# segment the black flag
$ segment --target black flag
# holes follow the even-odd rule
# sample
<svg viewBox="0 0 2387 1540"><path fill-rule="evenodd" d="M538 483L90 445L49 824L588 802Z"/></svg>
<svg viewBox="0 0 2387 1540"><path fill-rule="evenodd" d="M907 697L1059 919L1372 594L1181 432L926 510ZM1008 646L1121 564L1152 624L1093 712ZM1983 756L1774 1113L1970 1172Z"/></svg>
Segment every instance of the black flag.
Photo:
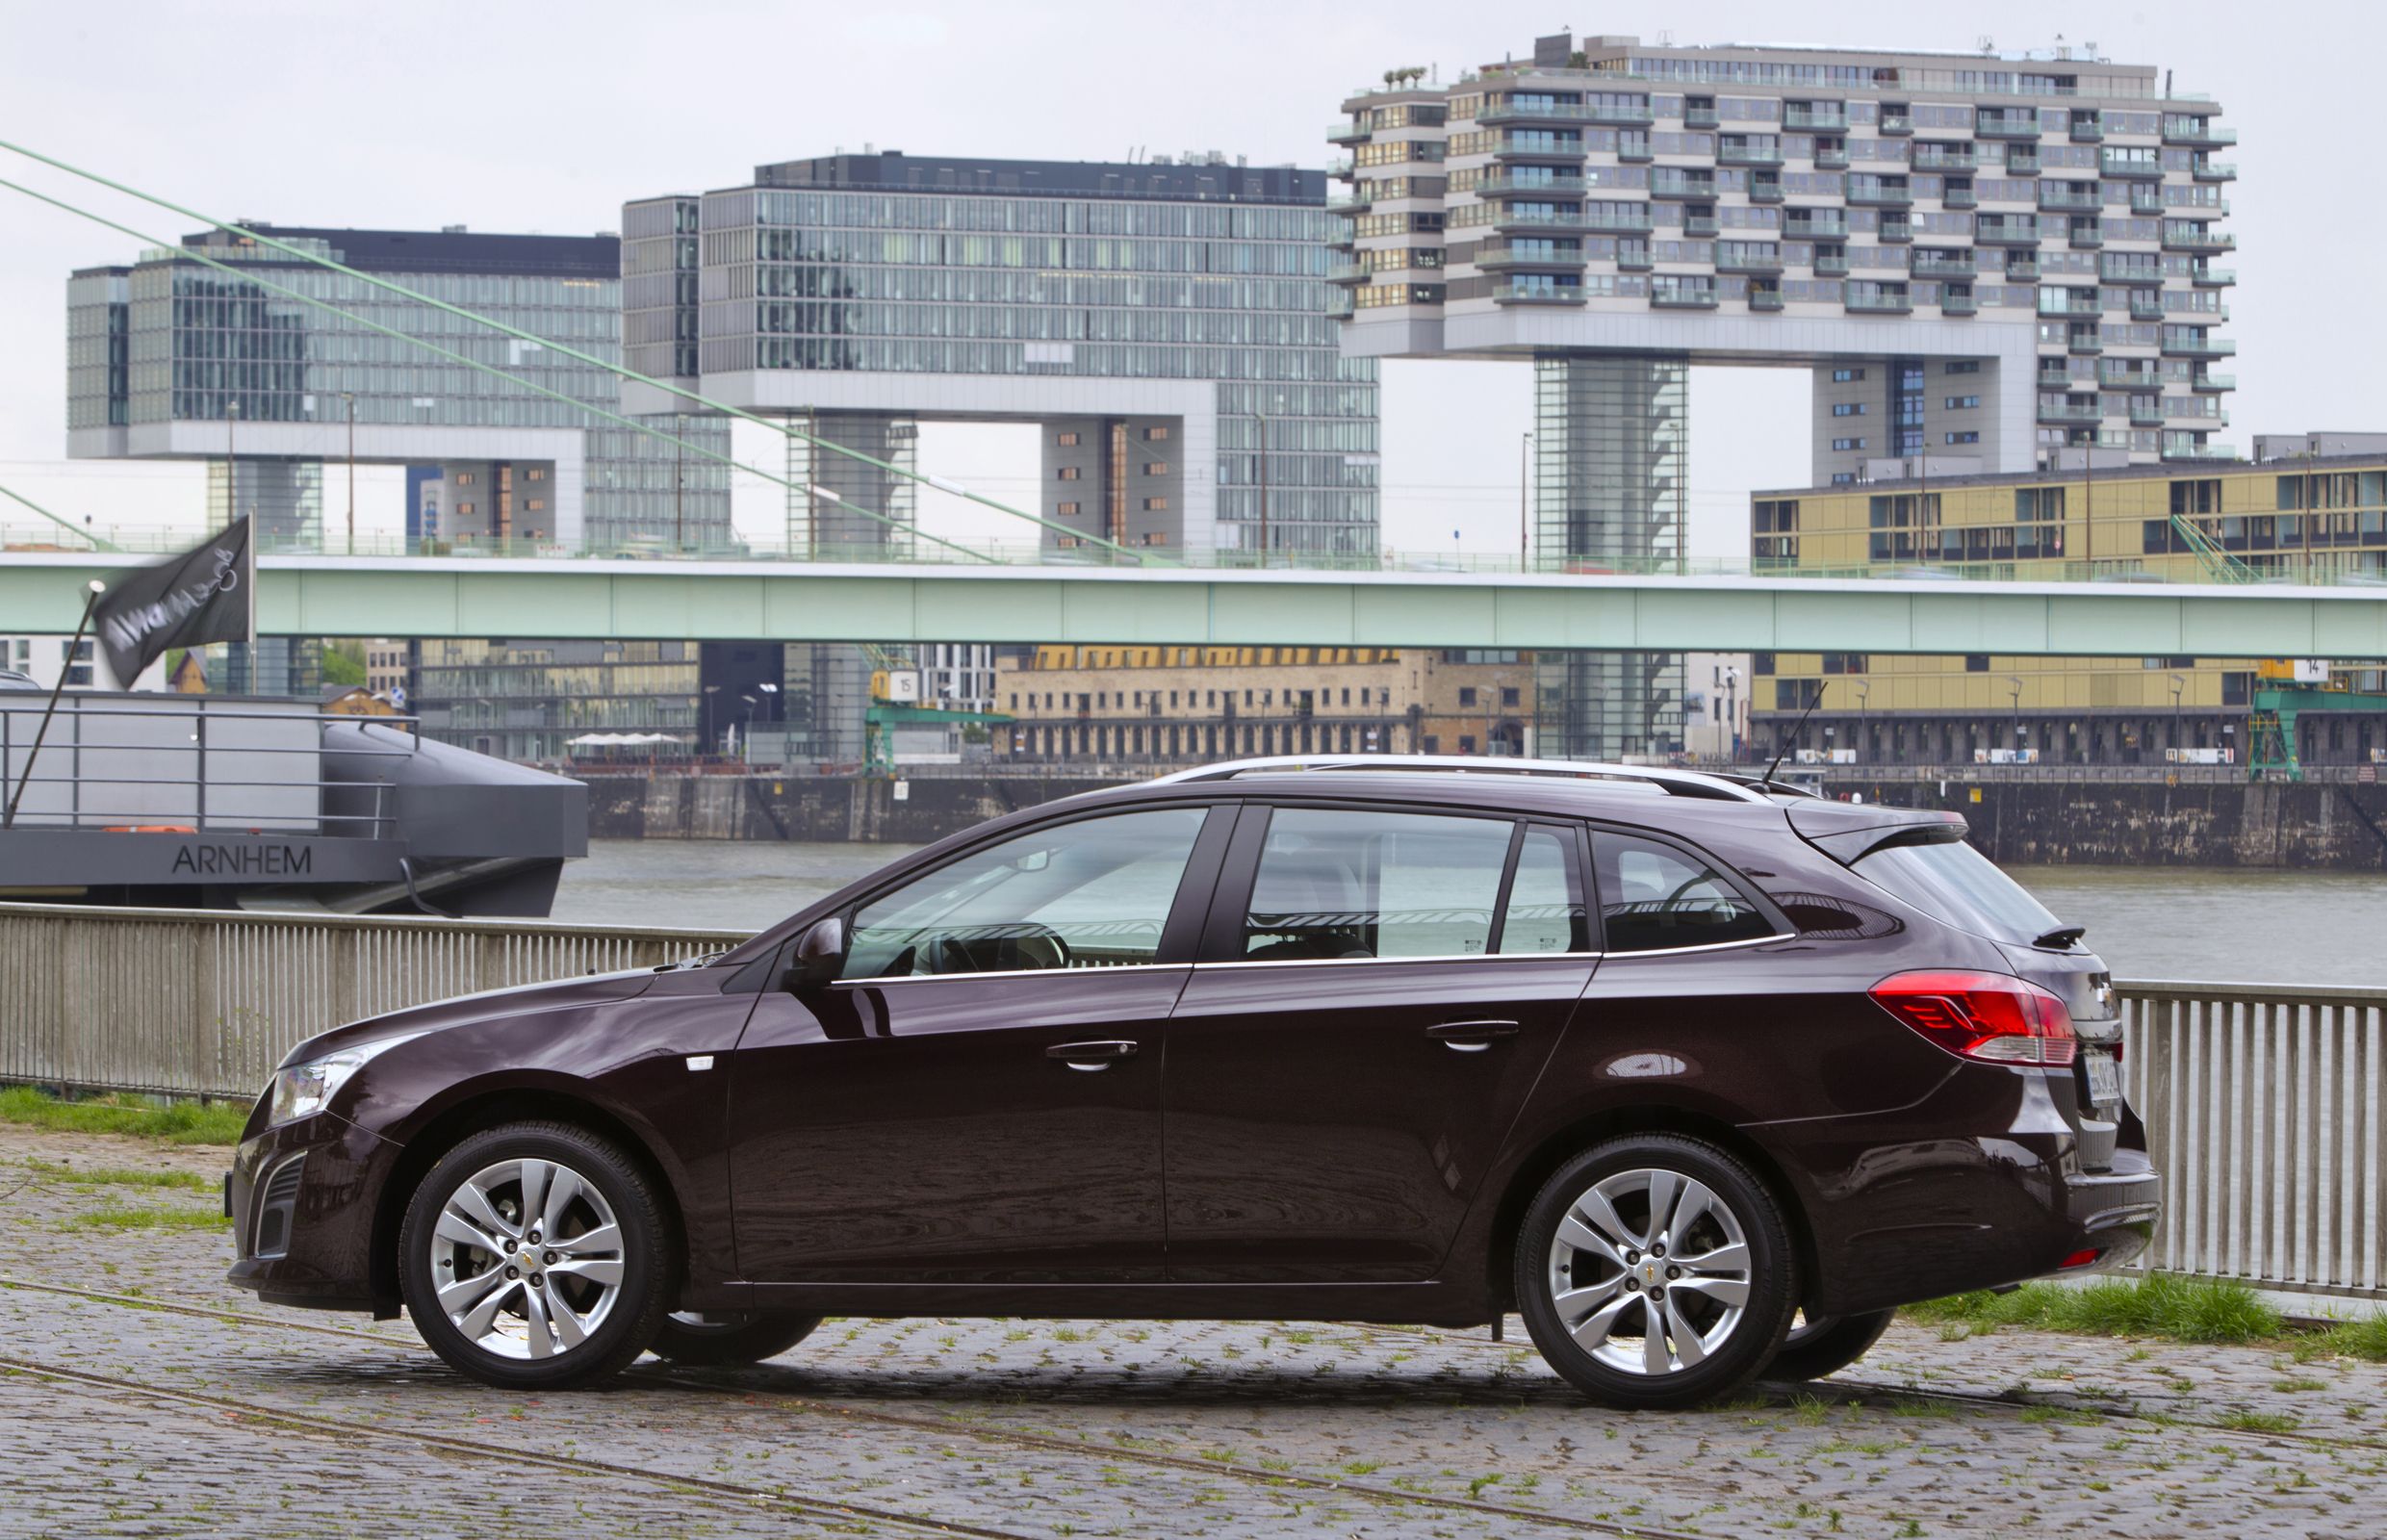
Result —
<svg viewBox="0 0 2387 1540"><path fill-rule="evenodd" d="M247 638L248 595L242 586L251 579L247 556L251 521L242 518L196 550L138 571L120 580L96 605L97 633L115 677L128 688L140 673L167 650Z"/></svg>

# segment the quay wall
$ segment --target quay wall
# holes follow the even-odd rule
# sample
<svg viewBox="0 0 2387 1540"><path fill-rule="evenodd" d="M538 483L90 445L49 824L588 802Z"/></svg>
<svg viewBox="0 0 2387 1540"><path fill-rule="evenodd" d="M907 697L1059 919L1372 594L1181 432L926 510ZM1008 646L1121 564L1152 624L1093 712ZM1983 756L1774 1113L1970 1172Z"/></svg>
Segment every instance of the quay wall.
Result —
<svg viewBox="0 0 2387 1540"><path fill-rule="evenodd" d="M1999 862L2387 871L2387 785L2332 781L2250 783L2234 777L2200 780L1972 779L1919 773L1865 778L1839 769L1828 789L1903 806L1951 808L1966 816L1978 846ZM1143 776L1120 774L885 779L702 775L590 776L591 837L926 843L990 817Z"/></svg>

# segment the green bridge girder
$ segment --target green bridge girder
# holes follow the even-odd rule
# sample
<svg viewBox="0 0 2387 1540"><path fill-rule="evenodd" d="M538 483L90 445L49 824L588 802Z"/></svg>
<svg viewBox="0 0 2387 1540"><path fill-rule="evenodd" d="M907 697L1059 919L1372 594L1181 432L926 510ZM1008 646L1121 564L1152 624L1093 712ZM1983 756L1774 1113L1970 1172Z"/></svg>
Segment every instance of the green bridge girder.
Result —
<svg viewBox="0 0 2387 1540"><path fill-rule="evenodd" d="M2235 584L2046 583L1963 580L1143 569L536 558L267 556L260 581L260 630L270 635L353 636L1044 642L1681 651L1745 651L2387 659L2387 588ZM86 581L147 560L104 554L18 552L0 557L0 616L13 630L71 631Z"/></svg>

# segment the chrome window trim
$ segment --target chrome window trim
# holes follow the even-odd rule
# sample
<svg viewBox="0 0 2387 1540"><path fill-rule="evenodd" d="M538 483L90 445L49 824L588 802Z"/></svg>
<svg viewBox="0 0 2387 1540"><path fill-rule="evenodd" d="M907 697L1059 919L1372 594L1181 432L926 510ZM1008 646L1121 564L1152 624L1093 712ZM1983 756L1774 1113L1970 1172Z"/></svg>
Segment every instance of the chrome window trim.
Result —
<svg viewBox="0 0 2387 1540"><path fill-rule="evenodd" d="M1762 945L1788 939L1796 939L1797 932L1777 932L1768 936L1726 941L1607 953L1603 955L1620 962L1638 959L1668 957Z"/></svg>
<svg viewBox="0 0 2387 1540"><path fill-rule="evenodd" d="M831 981L829 987L834 988L860 986L970 979L977 980L1020 977L1051 978L1062 976L1112 975L1126 972L1142 972L1168 969L1184 969L1194 965L1189 962L1113 963L1100 966L991 970L953 973L885 975Z"/></svg>
<svg viewBox="0 0 2387 1540"><path fill-rule="evenodd" d="M1241 969L1422 963L1550 962L1555 960L1599 960L1604 953L1570 951L1532 953L1441 954L1433 955L1322 959L1228 960L1194 963L1196 969Z"/></svg>

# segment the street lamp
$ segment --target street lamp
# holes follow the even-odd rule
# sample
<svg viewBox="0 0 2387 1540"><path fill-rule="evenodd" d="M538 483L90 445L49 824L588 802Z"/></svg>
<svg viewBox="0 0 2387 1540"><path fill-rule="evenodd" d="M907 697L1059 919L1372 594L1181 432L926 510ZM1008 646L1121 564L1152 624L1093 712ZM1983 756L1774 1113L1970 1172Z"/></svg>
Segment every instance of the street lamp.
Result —
<svg viewBox="0 0 2387 1540"><path fill-rule="evenodd" d="M1865 758L1868 741L1866 732L1867 721L1867 706L1869 699L1869 680L1860 679L1852 681L1858 696L1859 704L1859 730L1856 752L1860 763Z"/></svg>
<svg viewBox="0 0 2387 1540"><path fill-rule="evenodd" d="M2023 681L2019 677L2010 676L2006 679L2012 695L2014 726L2014 739L2013 746L2016 752L2018 760L2021 746L2022 732L2019 715L2019 697L2023 687Z"/></svg>
<svg viewBox="0 0 2387 1540"><path fill-rule="evenodd" d="M2167 677L2173 703L2173 731L2171 745L2174 752L2170 757L2174 762L2180 762L2181 757L2177 751L2182 747L2181 736L2181 713L2182 698L2186 682L2184 676L2178 673L2171 673Z"/></svg>
<svg viewBox="0 0 2387 1540"><path fill-rule="evenodd" d="M1521 571L1530 570L1530 548L1528 503L1528 490L1530 482L1530 456L1534 436L1530 430L1522 433L1520 471L1520 550Z"/></svg>
<svg viewBox="0 0 2387 1540"><path fill-rule="evenodd" d="M347 427L347 480L346 551L349 555L354 555L355 513L355 398L353 393L343 392L343 399L346 404Z"/></svg>
<svg viewBox="0 0 2387 1540"><path fill-rule="evenodd" d="M1728 760L1734 762L1738 760L1741 744L1740 721L1737 708L1737 687L1742 672L1735 666L1727 666L1724 671L1727 701L1725 718L1726 735L1724 744Z"/></svg>

